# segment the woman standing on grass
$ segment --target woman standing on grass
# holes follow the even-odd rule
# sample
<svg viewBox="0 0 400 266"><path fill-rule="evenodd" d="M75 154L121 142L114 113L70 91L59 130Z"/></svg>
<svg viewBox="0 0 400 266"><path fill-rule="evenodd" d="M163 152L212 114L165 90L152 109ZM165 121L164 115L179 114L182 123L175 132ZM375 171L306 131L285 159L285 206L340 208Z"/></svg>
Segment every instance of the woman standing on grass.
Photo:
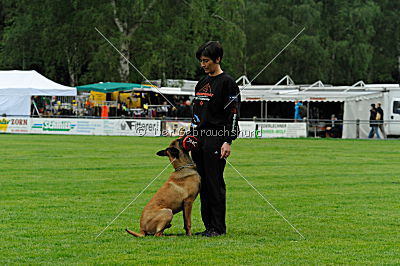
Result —
<svg viewBox="0 0 400 266"><path fill-rule="evenodd" d="M225 160L231 153L231 143L237 137L238 131L239 108L240 102L239 88L233 79L227 74L223 72L220 65L223 55L223 50L220 42L210 41L201 46L197 51L196 56L199 61L201 66L207 75L198 82L195 89L195 97L193 101L193 115L191 127L191 134L199 138L200 144L200 148L192 152L192 156L201 177L201 189L200 193L201 203L201 212L202 218L206 231L196 234L209 237L222 235L226 233L226 225L225 221L226 211L226 190L223 175L226 162Z"/></svg>

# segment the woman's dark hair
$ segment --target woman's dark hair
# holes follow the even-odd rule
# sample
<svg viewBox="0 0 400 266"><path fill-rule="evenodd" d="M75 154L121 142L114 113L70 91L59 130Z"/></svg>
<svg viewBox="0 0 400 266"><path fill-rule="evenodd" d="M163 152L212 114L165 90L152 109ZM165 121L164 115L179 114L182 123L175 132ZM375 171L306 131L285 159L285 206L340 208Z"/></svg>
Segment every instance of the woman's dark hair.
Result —
<svg viewBox="0 0 400 266"><path fill-rule="evenodd" d="M200 46L196 53L196 57L199 61L201 56L209 57L210 58L215 62L218 57L222 60L223 54L223 49L221 45L218 41L210 41Z"/></svg>

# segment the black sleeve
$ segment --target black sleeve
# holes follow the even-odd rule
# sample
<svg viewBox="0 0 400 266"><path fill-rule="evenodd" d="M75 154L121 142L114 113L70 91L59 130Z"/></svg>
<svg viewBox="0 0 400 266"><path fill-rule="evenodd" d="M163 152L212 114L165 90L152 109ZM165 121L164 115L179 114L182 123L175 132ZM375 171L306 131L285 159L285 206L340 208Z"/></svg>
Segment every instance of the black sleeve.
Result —
<svg viewBox="0 0 400 266"><path fill-rule="evenodd" d="M229 82L228 87L229 87L227 97L225 97L225 101L224 105L226 111L225 111L227 119L226 129L228 134L225 134L225 142L230 143L238 137L239 132L239 128L238 123L240 116L240 104L241 100L240 95L240 91L238 86L233 80Z"/></svg>
<svg viewBox="0 0 400 266"><path fill-rule="evenodd" d="M189 131L185 131L184 137L187 136L194 136L194 128L195 128L197 123L194 111L194 104L195 98L193 98L192 103L192 109L190 126ZM204 78L201 78L197 84L196 83L195 90L195 96L196 98L196 93L199 89L200 84Z"/></svg>

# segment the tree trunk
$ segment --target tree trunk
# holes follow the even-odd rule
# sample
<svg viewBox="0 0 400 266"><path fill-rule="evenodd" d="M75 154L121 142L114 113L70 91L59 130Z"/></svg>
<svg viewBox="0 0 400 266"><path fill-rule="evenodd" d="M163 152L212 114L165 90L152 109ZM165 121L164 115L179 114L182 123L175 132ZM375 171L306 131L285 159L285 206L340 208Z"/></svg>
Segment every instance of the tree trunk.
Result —
<svg viewBox="0 0 400 266"><path fill-rule="evenodd" d="M73 64L74 65L72 56L69 55L68 51L66 51L67 67L70 80L70 86L74 86L73 87L77 85L76 75Z"/></svg>
<svg viewBox="0 0 400 266"><path fill-rule="evenodd" d="M69 51L66 47L65 50L65 54L67 61L67 67L70 80L70 86L74 87L74 86L78 85L78 73L79 65L77 60L78 60L76 55L77 53L77 45L75 42L73 45L73 51Z"/></svg>
<svg viewBox="0 0 400 266"><path fill-rule="evenodd" d="M76 76L73 70L73 68L68 62L68 71L70 79L70 86L74 87L75 86L77 85L76 78Z"/></svg>
<svg viewBox="0 0 400 266"><path fill-rule="evenodd" d="M119 66L119 70L120 78L122 82L128 82L130 70L129 67L129 46L128 41L123 41L121 44L120 49L121 53L125 56L120 56L120 58L119 62L120 62Z"/></svg>
<svg viewBox="0 0 400 266"><path fill-rule="evenodd" d="M114 21L119 31L122 35L122 41L120 47L120 51L123 55L120 56L119 65L119 69L118 69L120 76L121 81L126 82L128 81L130 72L129 67L129 62L130 58L129 53L129 41L139 27L150 10L156 2L156 0L154 0L149 4L139 20L139 22L131 26L125 21L121 21L121 20L118 16L117 12L116 1L115 0L111 0L111 4L113 8L114 17Z"/></svg>

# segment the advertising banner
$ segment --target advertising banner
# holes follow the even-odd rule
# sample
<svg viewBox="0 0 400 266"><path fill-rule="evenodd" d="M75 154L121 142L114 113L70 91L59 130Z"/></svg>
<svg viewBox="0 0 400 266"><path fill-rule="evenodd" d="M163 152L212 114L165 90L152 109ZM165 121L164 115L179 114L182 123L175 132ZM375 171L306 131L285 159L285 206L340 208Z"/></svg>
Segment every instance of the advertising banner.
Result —
<svg viewBox="0 0 400 266"><path fill-rule="evenodd" d="M299 123L257 123L257 138L292 138L307 137L307 134L306 123L301 122Z"/></svg>
<svg viewBox="0 0 400 266"><path fill-rule="evenodd" d="M239 130L240 130L238 138L256 138L256 123L253 121L239 121Z"/></svg>
<svg viewBox="0 0 400 266"><path fill-rule="evenodd" d="M4 118L0 118L0 133L29 133L30 131L30 119L28 118L12 118L2 117Z"/></svg>
<svg viewBox="0 0 400 266"><path fill-rule="evenodd" d="M75 129L76 134L81 135L109 135L105 132L104 127L104 120L88 119L77 119L76 122L76 131ZM109 132L110 134L111 136L112 132Z"/></svg>
<svg viewBox="0 0 400 266"><path fill-rule="evenodd" d="M166 121L165 124L165 128L162 133L163 136L181 136L183 135L185 131L189 131L190 129L190 122L171 121Z"/></svg>
<svg viewBox="0 0 400 266"><path fill-rule="evenodd" d="M31 121L30 133L35 134L77 134L77 120L75 119L63 119L47 118L49 119L43 118L32 118Z"/></svg>
<svg viewBox="0 0 400 266"><path fill-rule="evenodd" d="M77 119L73 118L69 119L55 118L10 118L4 117L0 119L0 133L50 134L79 135L105 135L128 136L178 136L182 130L189 130L190 126L190 122L176 121L165 121L163 132L162 129L162 121L158 120L120 119ZM240 132L238 138L292 138L307 137L307 132L306 123L301 122L297 123L256 123L252 121L239 121Z"/></svg>
<svg viewBox="0 0 400 266"><path fill-rule="evenodd" d="M159 120L135 120L137 119L128 120L122 119L124 120L115 120L114 131L113 135L117 135L140 136L160 136L161 134L161 121Z"/></svg>

